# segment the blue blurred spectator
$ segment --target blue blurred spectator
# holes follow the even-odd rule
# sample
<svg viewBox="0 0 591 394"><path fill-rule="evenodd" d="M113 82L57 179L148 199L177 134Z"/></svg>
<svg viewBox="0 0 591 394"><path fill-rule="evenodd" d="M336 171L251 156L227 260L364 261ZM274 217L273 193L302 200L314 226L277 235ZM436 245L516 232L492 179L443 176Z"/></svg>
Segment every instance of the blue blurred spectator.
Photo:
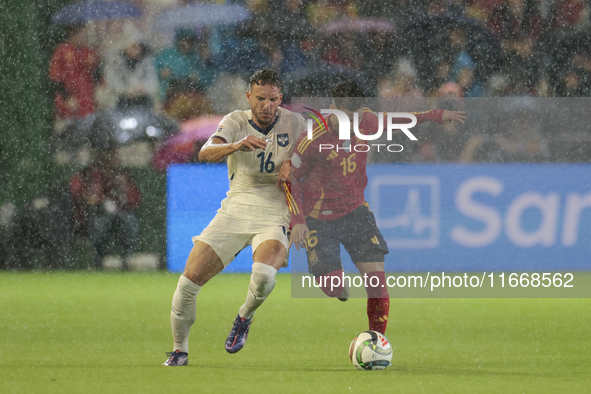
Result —
<svg viewBox="0 0 591 394"><path fill-rule="evenodd" d="M159 93L160 100L165 100L170 82L174 80L186 81L188 84L197 85L203 90L210 86L214 78L215 74L212 64L206 41L200 40L194 31L188 28L184 28L178 30L175 34L174 45L161 51L156 57L155 63L160 84Z"/></svg>
<svg viewBox="0 0 591 394"><path fill-rule="evenodd" d="M227 60L234 66L229 71L238 72L244 75L250 74L255 70L265 68L269 68L277 70L281 77L284 78L295 72L303 69L307 67L307 58L300 46L300 41L292 40L277 40L271 31L255 32L251 30L244 31L239 32L241 36L241 42L239 51L234 58Z"/></svg>
<svg viewBox="0 0 591 394"><path fill-rule="evenodd" d="M447 79L448 82L457 82L462 88L464 97L482 97L484 94L484 88L483 84L475 79L475 71L476 65L472 58L468 53L465 48L467 40L466 39L465 33L458 29L453 29L450 34L450 38L452 53L454 53L452 60L452 65L451 70Z"/></svg>

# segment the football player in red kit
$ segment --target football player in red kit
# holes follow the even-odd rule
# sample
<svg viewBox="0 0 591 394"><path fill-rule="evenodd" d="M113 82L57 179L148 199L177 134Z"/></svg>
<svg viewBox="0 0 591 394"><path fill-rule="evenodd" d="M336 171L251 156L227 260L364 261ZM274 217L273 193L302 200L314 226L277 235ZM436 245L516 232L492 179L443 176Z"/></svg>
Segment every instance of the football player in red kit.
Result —
<svg viewBox="0 0 591 394"><path fill-rule="evenodd" d="M342 279L339 286L333 287L332 276L343 278L343 269L340 257L340 244L342 244L361 274L366 276L365 285L368 297L367 306L369 329L385 334L389 312L389 299L384 270L384 255L388 253L388 247L377 226L375 218L363 194L368 182L366 171L367 152L353 150L352 145L366 142L355 137L351 140L340 140L337 117L333 115L325 122L322 118L313 133L313 138L309 139L306 133L300 136L291 160L291 194L288 198L292 212L291 242L298 248L306 247L309 272L314 275L324 293L331 297L336 297L343 301L348 300L349 290ZM332 90L333 103L330 108L341 110L353 119L353 112L360 113L358 129L360 133L367 135L375 134L379 126L379 118L370 109L360 107L361 98L365 96L361 87L356 82L342 82ZM429 121L440 123L454 121L463 122L464 112L434 110L415 114L418 123ZM408 123L408 119L401 119L395 123Z"/></svg>

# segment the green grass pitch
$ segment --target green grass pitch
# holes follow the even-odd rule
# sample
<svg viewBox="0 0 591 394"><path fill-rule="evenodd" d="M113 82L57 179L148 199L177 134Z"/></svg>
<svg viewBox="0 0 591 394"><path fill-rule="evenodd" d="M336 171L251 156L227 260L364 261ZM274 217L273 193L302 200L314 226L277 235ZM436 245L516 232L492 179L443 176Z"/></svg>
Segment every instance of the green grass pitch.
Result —
<svg viewBox="0 0 591 394"><path fill-rule="evenodd" d="M178 278L176 274L2 272L0 278L0 393L228 393L449 393L589 393L591 389L591 299L392 299L387 335L394 346L393 365L384 371L357 371L348 360L348 345L356 334L367 329L364 299L352 299L345 303L328 299L291 299L289 275L279 275L275 291L257 313L245 349L232 356L224 351L224 341L247 290L248 275L221 275L213 279L199 294L197 322L191 334L189 366L181 368L162 368L166 351L172 350L169 317L170 302Z"/></svg>

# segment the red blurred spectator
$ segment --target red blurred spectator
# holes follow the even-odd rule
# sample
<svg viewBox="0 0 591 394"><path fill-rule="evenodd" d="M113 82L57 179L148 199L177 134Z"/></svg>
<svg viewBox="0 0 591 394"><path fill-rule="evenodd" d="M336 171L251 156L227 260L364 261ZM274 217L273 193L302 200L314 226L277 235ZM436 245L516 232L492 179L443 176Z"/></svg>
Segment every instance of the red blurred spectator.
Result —
<svg viewBox="0 0 591 394"><path fill-rule="evenodd" d="M541 21L541 17L534 1L532 0L506 0L495 6L487 22L487 26L490 31L504 41L518 40L529 39L536 40L539 36L542 30Z"/></svg>
<svg viewBox="0 0 591 394"><path fill-rule="evenodd" d="M550 23L552 31L558 31L565 28L578 26L584 23L589 18L589 8L584 0L563 0L558 2L552 7L552 11L550 14L551 21Z"/></svg>
<svg viewBox="0 0 591 394"><path fill-rule="evenodd" d="M99 152L95 163L74 174L70 181L70 190L74 203L74 220L76 231L83 235L87 235L93 244L96 252L95 261L97 268L101 268L101 263L106 254L108 243L108 236L113 233L115 242L121 245L126 258L135 252L138 235L138 221L133 211L141 204L141 193L132 178L118 167L116 151L107 152Z"/></svg>
<svg viewBox="0 0 591 394"><path fill-rule="evenodd" d="M56 119L83 117L94 112L95 108L94 93L97 81L96 77L99 61L97 53L85 44L83 25L75 25L70 27L67 41L58 45L54 50L50 63L49 78L54 84L54 98Z"/></svg>
<svg viewBox="0 0 591 394"><path fill-rule="evenodd" d="M327 45L324 51L323 60L326 65L331 66L340 66L355 70L359 70L364 62L363 56L357 47L353 35L347 33L343 33L332 36L328 40Z"/></svg>

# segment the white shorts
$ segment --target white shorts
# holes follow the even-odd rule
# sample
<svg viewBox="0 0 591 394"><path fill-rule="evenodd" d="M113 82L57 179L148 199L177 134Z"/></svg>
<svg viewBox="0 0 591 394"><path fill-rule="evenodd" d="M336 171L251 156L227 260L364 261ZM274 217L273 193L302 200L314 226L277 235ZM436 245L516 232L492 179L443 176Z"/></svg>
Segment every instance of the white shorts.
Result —
<svg viewBox="0 0 591 394"><path fill-rule="evenodd" d="M279 240L288 250L289 242L287 234L289 229L289 214L285 215L274 208L246 206L233 203L225 199L222 203L222 207L210 223L199 236L191 237L194 243L198 240L208 244L220 258L225 268L234 259L241 250L251 244L253 255L259 245L268 240Z"/></svg>

